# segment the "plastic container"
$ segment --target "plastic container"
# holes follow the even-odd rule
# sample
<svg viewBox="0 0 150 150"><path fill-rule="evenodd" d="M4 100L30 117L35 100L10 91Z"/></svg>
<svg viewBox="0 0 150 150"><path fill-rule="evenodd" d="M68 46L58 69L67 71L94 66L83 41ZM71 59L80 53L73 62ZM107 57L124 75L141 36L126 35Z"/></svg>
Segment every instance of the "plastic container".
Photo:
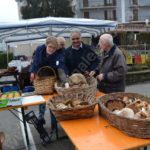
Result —
<svg viewBox="0 0 150 150"><path fill-rule="evenodd" d="M18 87L16 86L5 86L2 88L2 92L5 93L11 91L19 91Z"/></svg>

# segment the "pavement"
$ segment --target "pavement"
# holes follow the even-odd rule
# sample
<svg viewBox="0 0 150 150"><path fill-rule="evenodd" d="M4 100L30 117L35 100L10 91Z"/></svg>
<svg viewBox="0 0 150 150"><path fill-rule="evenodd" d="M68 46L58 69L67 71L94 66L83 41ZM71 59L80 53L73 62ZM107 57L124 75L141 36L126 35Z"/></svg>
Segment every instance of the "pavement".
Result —
<svg viewBox="0 0 150 150"><path fill-rule="evenodd" d="M6 110L7 111L1 111L0 114L0 131L3 131L5 134L6 138L5 142L3 146L4 150L25 150L27 149L25 140L25 136L23 130L23 123L16 118L11 112ZM57 140L55 135L53 135L52 140L52 142L45 147L41 144L40 136L39 135L35 128L32 124L28 124L28 129L29 137L31 145L30 146L30 150L50 150L48 149L55 150L74 150L75 148L74 146L67 136L63 130L60 126L58 126L59 134L60 139ZM147 82L143 83L132 85L126 87L126 92L134 92L142 94L148 96L150 96L150 82ZM50 133L50 116L48 108L46 111L45 117L46 121L46 125L44 126L47 132ZM37 116L38 114L38 106L34 107L31 107L25 111L26 113L32 110L34 111ZM21 114L22 113L16 112L21 110L17 109L18 110L14 112L21 120ZM149 146L148 149L149 150L150 150Z"/></svg>

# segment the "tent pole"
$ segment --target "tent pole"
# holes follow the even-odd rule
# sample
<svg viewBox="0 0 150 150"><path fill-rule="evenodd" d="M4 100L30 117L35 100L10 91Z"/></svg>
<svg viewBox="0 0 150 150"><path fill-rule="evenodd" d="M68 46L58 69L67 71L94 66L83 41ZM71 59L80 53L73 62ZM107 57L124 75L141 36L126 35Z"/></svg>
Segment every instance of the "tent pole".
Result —
<svg viewBox="0 0 150 150"><path fill-rule="evenodd" d="M7 44L6 42L6 46L7 50L6 48L7 52L7 66L9 62L8 63L9 59L9 54L10 46L8 45Z"/></svg>
<svg viewBox="0 0 150 150"><path fill-rule="evenodd" d="M52 26L53 25L49 26L49 29L48 36L52 36Z"/></svg>

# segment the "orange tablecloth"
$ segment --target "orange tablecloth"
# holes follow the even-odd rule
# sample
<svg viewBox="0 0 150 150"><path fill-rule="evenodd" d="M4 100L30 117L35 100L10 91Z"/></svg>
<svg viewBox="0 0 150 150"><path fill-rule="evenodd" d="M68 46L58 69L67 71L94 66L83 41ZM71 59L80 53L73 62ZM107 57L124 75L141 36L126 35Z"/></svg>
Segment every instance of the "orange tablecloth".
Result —
<svg viewBox="0 0 150 150"><path fill-rule="evenodd" d="M105 119L100 116L99 117L97 106L96 108L94 117L87 119L79 119L59 122L61 126L69 137L70 139L78 150L111 150L130 149L145 146L150 145L150 139L142 139L130 137L126 135L119 130L111 126ZM15 106L18 107L26 107L41 104L36 102L36 100L35 99L35 103L19 106ZM45 102L53 95L46 95L44 96ZM8 107L4 108L1 108L0 110L6 110L14 108L15 107ZM97 97L104 95L103 93L97 92Z"/></svg>
<svg viewBox="0 0 150 150"><path fill-rule="evenodd" d="M60 123L61 127L65 130L66 133L77 149L78 150L113 150L130 149L150 145L150 139L142 139L130 137L126 135L119 130L113 127L103 118L98 114L98 106L95 111L95 113L94 117L87 119L81 119L65 121L61 121ZM103 93L99 93L98 92L97 97L103 95Z"/></svg>

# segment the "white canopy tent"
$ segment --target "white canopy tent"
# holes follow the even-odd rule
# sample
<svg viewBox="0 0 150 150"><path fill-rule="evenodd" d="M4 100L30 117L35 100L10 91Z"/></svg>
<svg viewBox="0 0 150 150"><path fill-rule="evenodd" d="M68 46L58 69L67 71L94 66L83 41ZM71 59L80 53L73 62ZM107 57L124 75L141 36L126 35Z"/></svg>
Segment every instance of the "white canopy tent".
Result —
<svg viewBox="0 0 150 150"><path fill-rule="evenodd" d="M1 22L0 25L0 37L1 43L4 42L7 44L14 42L28 41L40 39L44 39L48 36L51 35L56 36L60 36L69 37L71 29L77 29L81 31L82 35L82 36L86 37L97 36L101 34L102 33L115 29L117 25L117 22L113 21L104 20L88 19L75 18L49 17L45 17L47 18L30 19L26 20L22 20L14 22Z"/></svg>

